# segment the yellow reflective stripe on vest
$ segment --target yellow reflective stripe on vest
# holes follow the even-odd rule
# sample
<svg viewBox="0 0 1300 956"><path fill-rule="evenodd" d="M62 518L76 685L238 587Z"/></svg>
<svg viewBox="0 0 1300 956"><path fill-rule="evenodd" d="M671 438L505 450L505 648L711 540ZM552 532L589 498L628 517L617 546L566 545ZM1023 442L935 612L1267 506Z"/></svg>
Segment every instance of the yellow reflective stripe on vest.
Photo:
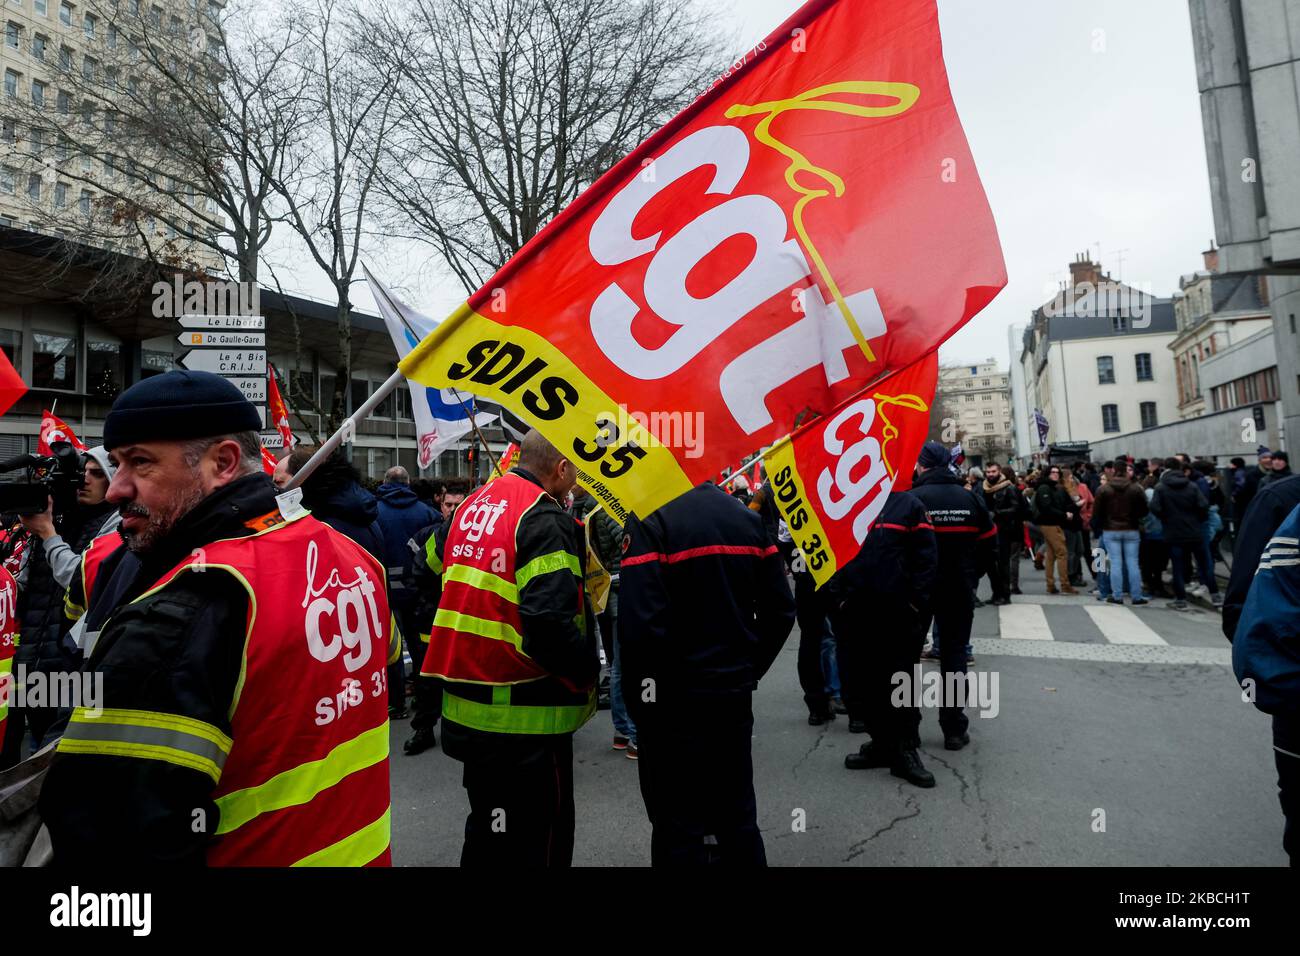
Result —
<svg viewBox="0 0 1300 956"><path fill-rule="evenodd" d="M324 790L335 785L348 776L386 759L389 754L389 725L385 722L336 747L322 759L305 763L280 773L260 785L232 792L215 799L221 815L216 835L228 833L264 813L307 803Z"/></svg>
<svg viewBox="0 0 1300 956"><path fill-rule="evenodd" d="M57 747L59 753L92 754L159 760L199 771L218 781L231 745L230 738L213 725L183 716L138 710L104 709L98 715L82 706L74 709L67 728Z"/></svg>
<svg viewBox="0 0 1300 956"><path fill-rule="evenodd" d="M372 861L387 849L391 841L391 806L376 820L339 841L293 863L293 867L323 867L362 866Z"/></svg>
<svg viewBox="0 0 1300 956"><path fill-rule="evenodd" d="M397 663L401 658L402 648L402 636L396 620L395 614L390 614L390 635L387 660L387 665L390 666Z"/></svg>
<svg viewBox="0 0 1300 956"><path fill-rule="evenodd" d="M586 704L572 706L553 706L545 705L523 706L509 703L511 688L507 686L493 686L493 703L486 704L462 698L455 694L453 685L443 684L443 717L467 727L485 732L523 734L561 734L574 732L583 726L596 710L596 698L593 689Z"/></svg>
<svg viewBox="0 0 1300 956"><path fill-rule="evenodd" d="M567 570L579 578L582 576L579 561L576 555L566 551L556 551L533 559L516 571L516 583L519 590L523 589L531 579L540 575L562 570Z"/></svg>
<svg viewBox="0 0 1300 956"><path fill-rule="evenodd" d="M64 612L67 619L75 621L85 614L85 608L74 603L71 599L71 590L65 591L64 606Z"/></svg>
<svg viewBox="0 0 1300 956"><path fill-rule="evenodd" d="M426 561L427 566L432 570L434 574L441 575L443 572L443 562L436 552L436 541L437 535L435 534L430 536L425 545Z"/></svg>
<svg viewBox="0 0 1300 956"><path fill-rule="evenodd" d="M14 682L10 678L12 671L13 657L0 660L0 722L6 718L9 708L9 700L15 688Z"/></svg>
<svg viewBox="0 0 1300 956"><path fill-rule="evenodd" d="M441 607L435 614L433 626L446 628L461 632L491 639L503 640L511 644L522 654L522 636L510 625L504 622L487 620Z"/></svg>
<svg viewBox="0 0 1300 956"><path fill-rule="evenodd" d="M496 594L513 604L519 604L519 589L515 584L495 574L466 565L454 564L445 569L443 575L444 584L454 582L464 584Z"/></svg>

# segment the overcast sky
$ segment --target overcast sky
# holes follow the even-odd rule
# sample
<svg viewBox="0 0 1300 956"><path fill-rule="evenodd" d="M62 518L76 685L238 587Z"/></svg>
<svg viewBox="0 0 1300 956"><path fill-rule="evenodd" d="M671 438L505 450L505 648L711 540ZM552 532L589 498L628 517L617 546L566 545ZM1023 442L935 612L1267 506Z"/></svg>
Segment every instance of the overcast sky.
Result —
<svg viewBox="0 0 1300 956"><path fill-rule="evenodd" d="M1213 229L1187 0L938 0L946 63L958 109L997 223L1010 282L1000 296L942 348L941 361L962 364L994 357L1003 369L1008 363L1007 326L1026 322L1031 310L1045 301L1077 252L1090 251L1111 274L1167 297L1176 288L1179 275L1199 269ZM412 289L412 304L437 317L446 314L464 297L456 284L439 281L420 253L385 257L380 270ZM797 0L722 0L745 49L769 33L801 5ZM330 289L304 267L284 282L324 298ZM370 296L358 285L353 298L359 307L370 308Z"/></svg>

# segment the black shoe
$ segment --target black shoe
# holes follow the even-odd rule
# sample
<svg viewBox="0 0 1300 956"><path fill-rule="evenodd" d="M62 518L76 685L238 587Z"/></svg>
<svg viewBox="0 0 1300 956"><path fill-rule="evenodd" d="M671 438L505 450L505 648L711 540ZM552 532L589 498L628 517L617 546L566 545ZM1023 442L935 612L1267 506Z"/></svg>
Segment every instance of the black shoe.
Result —
<svg viewBox="0 0 1300 956"><path fill-rule="evenodd" d="M898 757L885 752L882 748L873 742L863 745L857 753L851 753L845 756L845 768L853 770L884 768L893 766L898 763Z"/></svg>
<svg viewBox="0 0 1300 956"><path fill-rule="evenodd" d="M848 711L841 698L835 697L831 699L829 704L831 712L836 715L844 715L848 713Z"/></svg>
<svg viewBox="0 0 1300 956"><path fill-rule="evenodd" d="M892 775L902 778L915 785L922 788L933 788L936 784L935 777L923 765L916 750L912 749L907 749L901 752L901 759L893 764L889 769Z"/></svg>
<svg viewBox="0 0 1300 956"><path fill-rule="evenodd" d="M611 709L611 698L609 692L598 692L597 703L597 710L607 710Z"/></svg>
<svg viewBox="0 0 1300 956"><path fill-rule="evenodd" d="M978 608L983 607L986 603L977 597L974 598L973 607Z"/></svg>
<svg viewBox="0 0 1300 956"><path fill-rule="evenodd" d="M1012 603L1008 597L1000 597L992 600L988 603L993 606L1006 606Z"/></svg>
<svg viewBox="0 0 1300 956"><path fill-rule="evenodd" d="M403 752L407 755L415 755L438 746L433 729L422 729L415 732L403 745Z"/></svg>
<svg viewBox="0 0 1300 956"><path fill-rule="evenodd" d="M390 720L401 720L409 718L409 712L406 708L390 706L388 709L388 716Z"/></svg>
<svg viewBox="0 0 1300 956"><path fill-rule="evenodd" d="M828 708L827 710L820 712L810 712L808 719L809 726L819 726L836 719L836 714Z"/></svg>
<svg viewBox="0 0 1300 956"><path fill-rule="evenodd" d="M1010 589L1010 594L1014 596L1018 595L1022 595L1023 593L1019 587L1014 587Z"/></svg>
<svg viewBox="0 0 1300 956"><path fill-rule="evenodd" d="M951 735L945 734L944 746L946 750L955 751L961 750L970 743L970 738L968 733L963 732L959 735Z"/></svg>
<svg viewBox="0 0 1300 956"><path fill-rule="evenodd" d="M855 720L850 718L848 730L852 734L861 734L867 732L867 726L864 720Z"/></svg>

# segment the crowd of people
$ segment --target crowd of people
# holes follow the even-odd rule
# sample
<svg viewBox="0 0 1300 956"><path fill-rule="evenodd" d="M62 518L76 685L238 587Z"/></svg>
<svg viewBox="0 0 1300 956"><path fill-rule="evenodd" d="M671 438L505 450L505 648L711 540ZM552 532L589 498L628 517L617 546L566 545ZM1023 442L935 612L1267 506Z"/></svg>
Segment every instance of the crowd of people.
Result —
<svg viewBox="0 0 1300 956"><path fill-rule="evenodd" d="M798 623L797 675L811 726L847 716L850 731L870 738L844 760L848 770L883 769L923 789L937 785L920 758L920 702L896 693L897 679L927 658L938 663L946 689L936 717L946 750L962 751L972 738L961 694L980 582L988 576L995 606L1015 600L1023 560L1044 571L1049 593L1079 594L1089 573L1098 600L1143 605L1161 595L1185 609L1191 570L1234 634L1238 622L1252 637L1238 670L1276 687L1278 641L1251 603L1254 572L1300 564L1277 531L1300 500L1284 454L1261 449L1256 468L1236 459L1228 473L1186 457L1043 465L1022 476L999 462L961 471L940 442L923 445L910 491L891 491L856 555L819 589L766 483L737 474L721 487L708 481L649 515L621 525L577 485L577 467L535 430L523 437L516 466L481 484L465 477L416 480L396 466L371 490L340 450L303 474L316 449L294 448L268 477L262 469L256 410L226 381L202 372L169 372L132 386L112 405L101 446L88 451L76 510L23 517L30 540L18 563L17 663L34 672L83 672L103 682L96 706L13 706L4 725L3 771L26 753L53 747L39 802L55 863L105 863L122 857L159 864L380 865L390 863L389 722L409 719L404 756L439 750L460 763L469 807L461 864L568 865L574 853L573 735L606 708L610 746L636 762L655 864L765 863L752 770L753 694ZM1295 760L1295 694L1285 685L1274 737ZM1235 530L1236 550L1226 603L1214 577L1225 535ZM1278 756L1288 818L1295 817L1296 766Z"/></svg>

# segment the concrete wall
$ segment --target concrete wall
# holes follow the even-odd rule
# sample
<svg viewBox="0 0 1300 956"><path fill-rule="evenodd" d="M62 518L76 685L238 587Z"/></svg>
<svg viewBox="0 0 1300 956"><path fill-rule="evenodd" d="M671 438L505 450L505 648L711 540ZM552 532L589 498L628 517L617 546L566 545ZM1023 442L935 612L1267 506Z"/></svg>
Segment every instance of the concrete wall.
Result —
<svg viewBox="0 0 1300 956"><path fill-rule="evenodd" d="M1166 457L1183 451L1194 458L1206 458L1226 467L1231 458L1239 456L1253 464L1258 445L1275 449L1279 447L1277 440L1278 403L1266 403L1261 406L1248 406L1122 435L1091 443L1090 454L1093 461L1098 462L1113 458L1119 454L1129 454L1137 458ZM1253 411L1255 407L1262 408L1265 427L1261 430L1254 426Z"/></svg>
<svg viewBox="0 0 1300 956"><path fill-rule="evenodd" d="M1216 387L1274 366L1277 362L1272 326L1270 322L1263 330L1217 353L1200 364L1199 371L1201 390L1209 403L1208 407L1213 408L1210 392Z"/></svg>

